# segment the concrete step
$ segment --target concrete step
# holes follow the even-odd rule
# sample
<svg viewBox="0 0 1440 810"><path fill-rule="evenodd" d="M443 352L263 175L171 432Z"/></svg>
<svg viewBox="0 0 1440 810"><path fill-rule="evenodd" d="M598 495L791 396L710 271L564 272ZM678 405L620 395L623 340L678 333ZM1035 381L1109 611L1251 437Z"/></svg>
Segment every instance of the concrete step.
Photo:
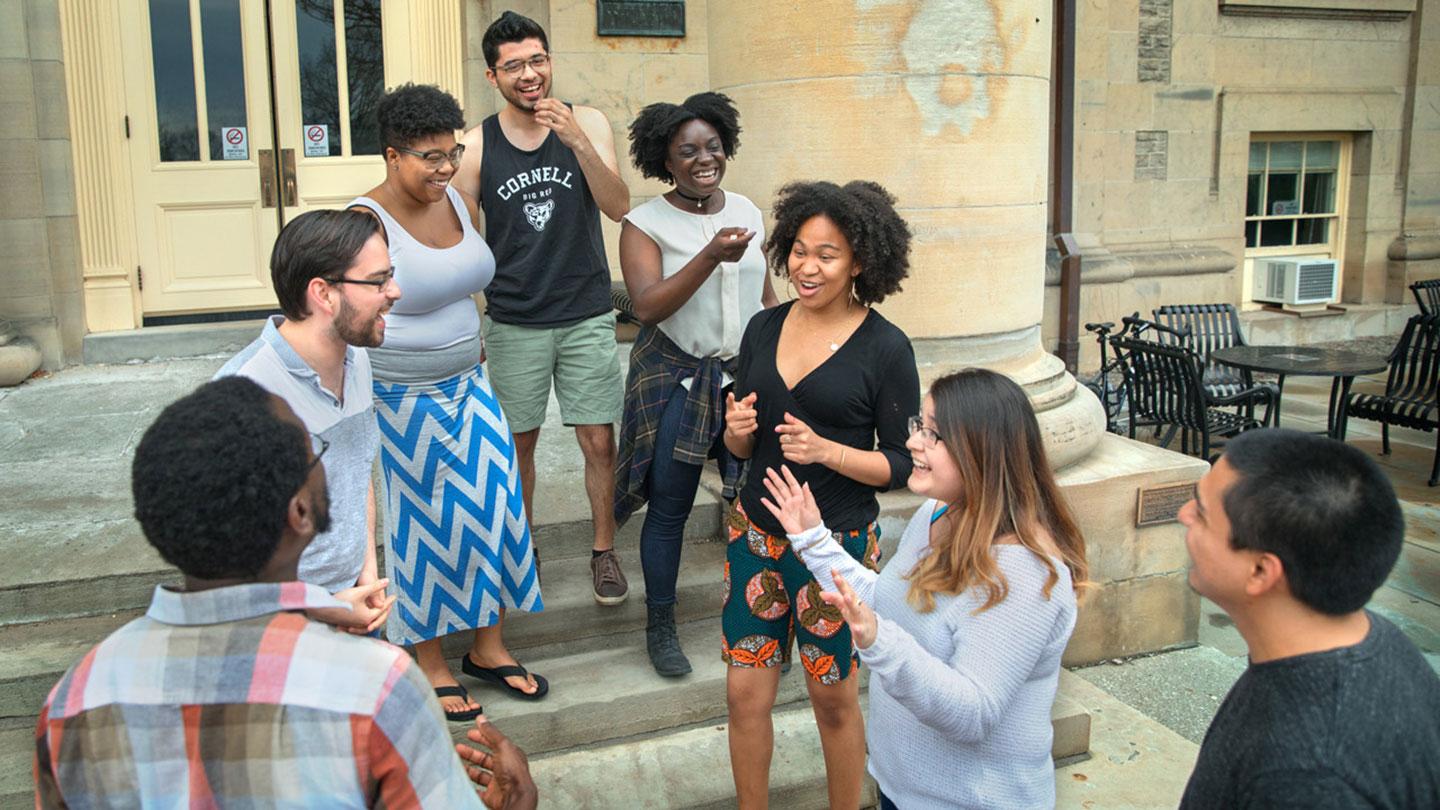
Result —
<svg viewBox="0 0 1440 810"><path fill-rule="evenodd" d="M551 692L543 701L527 701L513 697L507 692L460 674L459 679L495 723L529 754L538 754L710 721L726 717L725 663L720 658L720 619L715 617L680 625L681 643L694 668L691 674L675 679L660 678L651 668L642 631L614 636L604 648L573 651L573 645L556 644L524 658L526 667L548 678ZM798 666L782 679L776 705L785 705L805 698L803 674ZM454 723L451 728L457 741L463 739L467 724Z"/></svg>
<svg viewBox="0 0 1440 810"><path fill-rule="evenodd" d="M725 718L727 714L725 680L728 667L719 657L720 619L711 618L680 625L681 643L694 668L691 674L672 680L655 675L646 653L643 632L614 636L608 649L571 652L567 645L556 645L525 661L527 667L550 680L551 694L539 701L523 701L496 687L484 685L464 675L458 676L489 717L527 752L536 755ZM1054 706L1056 759L1085 752L1089 735L1089 714L1062 695ZM803 670L797 666L782 677L776 706L807 701ZM456 723L451 726L457 741L463 739L467 725ZM868 684L869 670L861 667L862 689Z"/></svg>
<svg viewBox="0 0 1440 810"><path fill-rule="evenodd" d="M727 726L723 719L716 722L692 724L660 734L639 736L602 745L543 754L531 758L531 771L539 789L542 808L729 808L734 807L734 789L729 766ZM826 808L825 769L818 734L808 703L803 700L777 709L774 714L774 751L770 779L771 806L799 810ZM1073 761L1088 751L1091 715L1067 690L1076 680L1068 673L1062 673L1060 690L1051 714L1055 736L1051 754L1056 761ZM866 775L861 807L872 807L877 800L875 784ZM862 694L862 705L868 710L868 695ZM505 731L505 720L495 722Z"/></svg>
<svg viewBox="0 0 1440 810"><path fill-rule="evenodd" d="M19 558L8 574L0 571L0 626L71 617L97 615L147 606L155 585L175 581L177 574L151 549L134 520L127 517L101 521L65 521L52 518L21 522L0 529L12 532ZM568 500L556 494L538 502L558 504L534 524L533 533L546 571L563 560L588 560L594 539L588 509L580 496L576 510L557 506ZM718 539L723 519L720 498L703 487L685 530L687 542ZM617 534L616 545L638 574L638 548L643 509ZM4 502L4 484L0 482L0 502ZM26 508L39 510L42 505L31 503ZM128 488L122 491L128 510Z"/></svg>
<svg viewBox="0 0 1440 810"><path fill-rule="evenodd" d="M631 582L631 597L619 606L598 606L593 598L588 560L577 558L545 563L542 585L547 609L535 614L513 613L504 630L508 646L519 654L532 650L547 655L546 647L554 644L571 651L609 645L612 634L637 634L646 624L643 581L637 560L627 557L624 562ZM135 609L114 613L0 626L0 717L34 716L49 690L60 676L92 646L144 611ZM718 616L722 605L724 542L687 544L677 587L677 616L681 622ZM472 636L459 632L446 639L446 652L456 660L469 647Z"/></svg>
<svg viewBox="0 0 1440 810"><path fill-rule="evenodd" d="M34 785L33 775L34 737L36 719L33 715L28 718L12 718L0 720L0 808L25 808L34 807L33 791Z"/></svg>

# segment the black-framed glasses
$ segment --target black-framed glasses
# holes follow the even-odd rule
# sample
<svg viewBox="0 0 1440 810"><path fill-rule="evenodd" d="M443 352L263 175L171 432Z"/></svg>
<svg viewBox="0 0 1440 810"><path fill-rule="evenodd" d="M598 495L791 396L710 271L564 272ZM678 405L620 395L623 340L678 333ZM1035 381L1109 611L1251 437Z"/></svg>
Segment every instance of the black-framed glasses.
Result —
<svg viewBox="0 0 1440 810"><path fill-rule="evenodd" d="M916 415L908 418L907 422L908 434L913 437L918 434L922 437L922 441L927 448L933 447L939 442L943 442L943 438L937 431L924 425L922 416Z"/></svg>
<svg viewBox="0 0 1440 810"><path fill-rule="evenodd" d="M539 53L527 59L517 59L498 65L495 69L508 75L519 75L527 65L538 73L547 67L551 58L548 53Z"/></svg>
<svg viewBox="0 0 1440 810"><path fill-rule="evenodd" d="M349 284L369 286L382 290L394 283L395 273L394 267L386 270L383 277L379 279L352 279L343 277L331 279L326 277L325 282L333 284Z"/></svg>
<svg viewBox="0 0 1440 810"><path fill-rule="evenodd" d="M314 457L307 466L306 471L307 477L315 466L320 463L322 458L330 446L330 442L318 434L310 433L311 446Z"/></svg>
<svg viewBox="0 0 1440 810"><path fill-rule="evenodd" d="M437 170L441 168L444 162L448 160L452 166L458 167L461 161L466 148L464 144L458 144L448 152L436 149L423 152L403 147L392 147L398 152L414 156L420 158L429 170Z"/></svg>

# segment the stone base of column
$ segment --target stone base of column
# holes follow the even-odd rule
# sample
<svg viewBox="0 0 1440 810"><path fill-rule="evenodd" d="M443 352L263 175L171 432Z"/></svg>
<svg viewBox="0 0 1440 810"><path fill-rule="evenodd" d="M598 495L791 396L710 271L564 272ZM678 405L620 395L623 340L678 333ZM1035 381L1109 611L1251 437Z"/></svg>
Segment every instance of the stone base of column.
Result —
<svg viewBox="0 0 1440 810"><path fill-rule="evenodd" d="M1092 587L1086 592L1064 663L1071 666L1196 644L1198 637L1199 597L1188 587L1188 557L1184 544L1184 529L1177 521L1142 528L1135 525L1139 490L1146 487L1197 481L1209 467L1204 461L1105 432L1103 410L1094 395L1066 372L1060 360L1042 350L1038 326L1002 334L914 341L923 392L935 378L964 367L985 367L1008 375L1024 388L1036 410L1050 460L1086 540Z"/></svg>
<svg viewBox="0 0 1440 810"><path fill-rule="evenodd" d="M1035 409L1052 468L1059 470L1078 462L1091 452L1105 432L1104 413L1096 397L1067 372L1059 358L1043 350L1040 341L1040 327L1036 325L1012 332L975 336L914 341L923 392L939 376L968 367L983 367L1005 374L1022 386Z"/></svg>

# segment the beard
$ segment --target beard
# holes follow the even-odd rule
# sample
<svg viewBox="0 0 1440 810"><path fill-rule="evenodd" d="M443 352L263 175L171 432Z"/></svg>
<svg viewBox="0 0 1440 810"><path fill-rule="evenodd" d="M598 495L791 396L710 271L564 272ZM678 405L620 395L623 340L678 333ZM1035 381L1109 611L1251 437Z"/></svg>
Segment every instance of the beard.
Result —
<svg viewBox="0 0 1440 810"><path fill-rule="evenodd" d="M378 314L369 318L364 317L360 312L351 306L347 300L341 298L339 309L333 325L336 336L348 345L367 348L380 347L383 342L383 331L377 328Z"/></svg>

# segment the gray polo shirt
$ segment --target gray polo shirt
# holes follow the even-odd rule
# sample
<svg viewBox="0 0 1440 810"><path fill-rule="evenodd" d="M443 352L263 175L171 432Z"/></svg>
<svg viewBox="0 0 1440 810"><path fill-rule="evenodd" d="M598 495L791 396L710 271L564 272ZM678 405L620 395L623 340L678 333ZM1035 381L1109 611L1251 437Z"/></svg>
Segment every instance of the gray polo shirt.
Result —
<svg viewBox="0 0 1440 810"><path fill-rule="evenodd" d="M330 498L331 530L314 538L304 553L299 564L299 579L335 592L354 585L363 566L367 543L366 506L373 464L380 447L380 436L374 411L371 366L364 348L346 348L343 401L322 386L319 374L307 365L277 330L285 318L277 315L267 321L260 336L224 365L214 376L245 376L286 401L310 431L330 443L323 460Z"/></svg>

